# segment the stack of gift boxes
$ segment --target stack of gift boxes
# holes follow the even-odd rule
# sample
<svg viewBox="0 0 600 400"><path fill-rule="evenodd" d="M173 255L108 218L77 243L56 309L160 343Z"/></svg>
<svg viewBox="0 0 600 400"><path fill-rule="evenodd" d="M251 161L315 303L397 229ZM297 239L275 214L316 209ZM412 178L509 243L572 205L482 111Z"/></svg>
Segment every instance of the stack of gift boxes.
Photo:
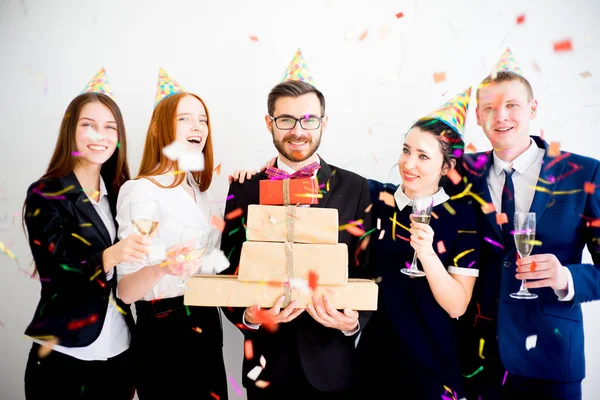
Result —
<svg viewBox="0 0 600 400"><path fill-rule="evenodd" d="M346 243L338 243L338 209L310 207L305 206L317 203L320 193L315 179L304 179L260 180L260 205L250 205L248 209L246 233L247 240L242 247L238 275L234 276L197 275L189 278L184 297L185 305L244 307L256 304L262 307L272 307L281 296L285 296L284 306L293 300L298 300L298 308L304 308L312 302L311 297L316 294L327 294L335 309L350 308L356 310L376 310L378 287L374 281L363 279L348 279L348 251Z"/></svg>

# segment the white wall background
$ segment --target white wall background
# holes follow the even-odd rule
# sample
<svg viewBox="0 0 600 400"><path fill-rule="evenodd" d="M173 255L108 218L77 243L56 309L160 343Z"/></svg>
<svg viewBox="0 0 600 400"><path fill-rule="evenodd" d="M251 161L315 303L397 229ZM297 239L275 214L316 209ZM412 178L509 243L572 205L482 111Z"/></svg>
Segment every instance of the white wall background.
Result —
<svg viewBox="0 0 600 400"><path fill-rule="evenodd" d="M544 130L546 140L559 141L564 149L600 159L597 130L600 126L599 80L600 70L600 4L597 0L543 1L506 0L501 2L464 0L406 1L289 0L285 1L117 0L0 0L0 241L17 256L18 263L0 252L0 399L23 399L23 374L30 341L22 334L38 302L39 282L29 277L31 256L18 221L27 186L45 172L65 108L100 67L104 66L126 121L132 174L137 172L146 130L152 110L159 65L187 89L204 97L212 114L217 164L222 162L222 174L216 178L213 188L224 196L227 189L226 175L238 168L257 168L275 153L263 121L269 89L279 81L296 48L301 48L317 85L326 95L330 124L319 153L329 162L378 180L399 182L395 166L403 135L412 122L487 75L506 47L510 46L533 87L541 106L532 133ZM583 383L585 400L600 398L599 303L584 304L588 377ZM227 322L225 348L228 374L240 386L241 334ZM474 102L468 116L465 140L481 150L491 147L474 119ZM553 42L571 37L574 51L558 54L553 51ZM445 72L448 80L434 85L434 72ZM230 386L231 399L243 398ZM516 25L518 14L526 16L524 24ZM588 71L593 75L585 79L579 74Z"/></svg>

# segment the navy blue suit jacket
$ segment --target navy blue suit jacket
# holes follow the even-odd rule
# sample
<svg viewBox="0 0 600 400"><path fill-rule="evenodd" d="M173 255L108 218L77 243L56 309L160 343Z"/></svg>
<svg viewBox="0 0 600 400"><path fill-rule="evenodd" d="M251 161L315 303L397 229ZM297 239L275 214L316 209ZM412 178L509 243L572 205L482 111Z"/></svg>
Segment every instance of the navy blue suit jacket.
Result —
<svg viewBox="0 0 600 400"><path fill-rule="evenodd" d="M581 303L600 299L600 228L598 224L600 214L600 164L598 160L564 152L555 158L548 155L548 144L538 137L532 136L536 144L545 151L542 167L530 211L536 213L536 239L542 243L533 247L532 255L550 253L555 255L564 267L569 269L573 278L575 295L572 301L561 302L551 288L529 289L540 296L533 300L512 299L508 294L518 291L521 281L516 279L516 251L513 244L503 244L501 229L496 222L496 212L486 214L480 213L480 232L484 240L481 249L481 263L485 266L477 281L470 310L463 320L465 344L467 348L464 355L464 374L471 374L484 365L481 378L501 386L505 369L511 375L563 382L581 381L585 376L584 337ZM465 155L462 174L473 184L471 191L490 204L491 198L488 186L488 172L494 156L489 152ZM582 251L587 244L595 265L582 263ZM526 338L537 335L536 347L527 351ZM478 157L489 157L479 170L475 167ZM479 355L480 339L484 339L483 360ZM481 379L475 376L466 381ZM593 184L593 193L588 193ZM588 190L583 189L588 182Z"/></svg>

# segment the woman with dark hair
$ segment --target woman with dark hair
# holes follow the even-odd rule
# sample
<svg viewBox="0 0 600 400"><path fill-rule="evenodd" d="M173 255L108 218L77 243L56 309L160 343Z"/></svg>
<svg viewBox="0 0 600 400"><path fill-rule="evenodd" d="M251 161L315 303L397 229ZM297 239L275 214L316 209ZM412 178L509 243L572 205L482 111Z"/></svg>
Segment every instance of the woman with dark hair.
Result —
<svg viewBox="0 0 600 400"><path fill-rule="evenodd" d="M132 348L137 392L140 399L227 399L227 384L222 350L223 338L219 309L215 307L186 307L183 301L185 286L181 281L184 276L192 275L198 270L206 274L214 273L229 266L226 257L219 258L220 231L210 225L211 216L221 214L208 192L212 180L213 166L212 134L209 115L204 101L197 95L185 92L174 92L159 100L153 112L146 138L138 177L126 183L121 191L118 201L119 238L124 238L134 231L131 203L153 201L158 203L157 232L152 238L152 246L166 248L166 255L153 255L149 263L123 263L118 266L118 296L128 304L135 303L137 322L132 334ZM200 258L190 257L182 240L182 233L186 227L203 232L207 238ZM184 169L182 158L200 160L197 168ZM173 84L161 86L178 87ZM193 367L188 367L191 360Z"/></svg>
<svg viewBox="0 0 600 400"><path fill-rule="evenodd" d="M379 398L390 390L390 385L416 399L461 398L462 388L455 320L466 312L478 273L479 237L476 232L476 210L466 198L449 198L441 185L460 159L465 145L461 137L467 111L470 92L470 88L433 113L417 121L407 133L398 164L403 183L399 186L369 180L372 199L372 217L378 221L380 231L372 234L370 244L370 255L379 280L379 302L377 311L363 331L357 347L357 371L355 381L360 392ZM413 199L427 196L433 200L430 223L419 223L411 216ZM409 267L415 254L425 277L416 277L401 273L401 269Z"/></svg>
<svg viewBox="0 0 600 400"><path fill-rule="evenodd" d="M130 176L127 162L125 128L120 110L111 97L102 93L86 92L76 97L68 106L61 125L57 143L46 173L29 187L24 206L24 222L36 269L41 281L41 297L32 320L24 333L34 339L25 371L25 394L27 399L132 399L134 394L129 351L130 332L133 322L129 307L116 298L116 276L114 268L118 263L126 261L133 262L143 259L148 250L145 239L137 234L120 241L116 240L116 202L120 187Z"/></svg>

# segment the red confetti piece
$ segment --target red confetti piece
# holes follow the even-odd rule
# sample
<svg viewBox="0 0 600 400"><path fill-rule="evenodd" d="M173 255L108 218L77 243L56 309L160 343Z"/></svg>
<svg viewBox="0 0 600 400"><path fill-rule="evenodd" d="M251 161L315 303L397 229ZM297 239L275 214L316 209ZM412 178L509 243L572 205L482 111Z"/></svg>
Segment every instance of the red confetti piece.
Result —
<svg viewBox="0 0 600 400"><path fill-rule="evenodd" d="M488 214L492 212L496 211L496 209L493 203L489 202L491 203L486 203L481 206L481 208L484 213L484 214Z"/></svg>
<svg viewBox="0 0 600 400"><path fill-rule="evenodd" d="M243 216L243 210L242 208L238 208L234 210L225 215L225 219L228 220L234 219L240 217L242 214Z"/></svg>
<svg viewBox="0 0 600 400"><path fill-rule="evenodd" d="M48 247L48 251L51 253L53 253L55 248L55 247L54 243L51 242Z"/></svg>
<svg viewBox="0 0 600 400"><path fill-rule="evenodd" d="M214 393L215 392L210 392L210 395L217 400L220 400L220 396L219 395Z"/></svg>
<svg viewBox="0 0 600 400"><path fill-rule="evenodd" d="M584 182L584 191L589 194L594 194L596 187L594 183L590 182L586 182L585 184Z"/></svg>
<svg viewBox="0 0 600 400"><path fill-rule="evenodd" d="M247 339L244 342L244 355L247 360L251 360L254 356L253 348L253 344L251 340Z"/></svg>
<svg viewBox="0 0 600 400"><path fill-rule="evenodd" d="M213 173L216 173L217 176L220 175L221 171L221 166L222 164L220 163L214 168Z"/></svg>
<svg viewBox="0 0 600 400"><path fill-rule="evenodd" d="M259 38L257 36L253 35L249 35L250 40L254 42L259 42Z"/></svg>
<svg viewBox="0 0 600 400"><path fill-rule="evenodd" d="M395 207L395 203L394 196L391 194L387 192L382 191L379 195L379 200L384 202L387 206L394 207Z"/></svg>
<svg viewBox="0 0 600 400"><path fill-rule="evenodd" d="M213 214L214 215L211 215L210 223L222 233L225 227L225 221L219 217Z"/></svg>
<svg viewBox="0 0 600 400"><path fill-rule="evenodd" d="M364 40L367 36L368 35L368 31L366 30L364 31L363 31L359 37L359 41L360 41Z"/></svg>
<svg viewBox="0 0 600 400"><path fill-rule="evenodd" d="M550 147L548 151L548 155L551 157L558 157L560 154L560 143L558 142L551 142L550 145Z"/></svg>
<svg viewBox="0 0 600 400"><path fill-rule="evenodd" d="M446 80L446 76L445 72L441 72L437 73L434 73L433 76L434 83L437 83L435 84L442 82Z"/></svg>
<svg viewBox="0 0 600 400"><path fill-rule="evenodd" d="M41 245L41 242L36 239L36 240L33 241L33 243L39 246Z"/></svg>
<svg viewBox="0 0 600 400"><path fill-rule="evenodd" d="M398 12L400 13L396 13L395 15L397 19L399 19L403 17L404 15L404 13L402 12Z"/></svg>
<svg viewBox="0 0 600 400"><path fill-rule="evenodd" d="M261 380L259 380L255 382L255 385L260 388L263 389L269 386L270 384L270 382Z"/></svg>
<svg viewBox="0 0 600 400"><path fill-rule="evenodd" d="M565 40L554 42L553 46L555 52L563 52L572 51L572 43L571 39L565 39Z"/></svg>
<svg viewBox="0 0 600 400"><path fill-rule="evenodd" d="M453 168L448 171L447 176L451 181L454 185L456 185L460 183L462 179L461 175Z"/></svg>
<svg viewBox="0 0 600 400"><path fill-rule="evenodd" d="M442 254L446 252L446 249L444 244L443 241L439 241L437 244L437 246L438 254Z"/></svg>
<svg viewBox="0 0 600 400"><path fill-rule="evenodd" d="M319 275L316 271L312 270L309 270L308 283L309 288L313 291L315 291L317 287L317 283L318 281Z"/></svg>
<svg viewBox="0 0 600 400"><path fill-rule="evenodd" d="M532 261L532 262L531 266L530 271L533 272L536 270L537 266L538 265L534 262L536 261Z"/></svg>
<svg viewBox="0 0 600 400"><path fill-rule="evenodd" d="M355 225L347 225L345 229L351 234L359 237L365 234L365 231Z"/></svg>
<svg viewBox="0 0 600 400"><path fill-rule="evenodd" d="M523 24L525 21L525 15L523 14L518 16L517 17L516 21L517 25Z"/></svg>
<svg viewBox="0 0 600 400"><path fill-rule="evenodd" d="M66 327L70 330L75 330L80 329L97 321L98 317L98 315L97 314L93 314L88 317L84 319L78 320L69 321Z"/></svg>
<svg viewBox="0 0 600 400"><path fill-rule="evenodd" d="M198 333L202 333L202 329L199 327L193 327L192 330Z"/></svg>
<svg viewBox="0 0 600 400"><path fill-rule="evenodd" d="M589 227L593 227L597 228L600 227L600 219L596 219L588 222L585 224Z"/></svg>
<svg viewBox="0 0 600 400"><path fill-rule="evenodd" d="M469 152L473 152L473 153L477 151L476 147L471 143L470 143L466 146L465 150Z"/></svg>
<svg viewBox="0 0 600 400"><path fill-rule="evenodd" d="M434 217L434 219L439 219L439 217L436 213L432 211L431 214L432 217Z"/></svg>
<svg viewBox="0 0 600 400"><path fill-rule="evenodd" d="M508 223L508 221L506 213L500 213L496 214L496 221L498 225L502 225Z"/></svg>

